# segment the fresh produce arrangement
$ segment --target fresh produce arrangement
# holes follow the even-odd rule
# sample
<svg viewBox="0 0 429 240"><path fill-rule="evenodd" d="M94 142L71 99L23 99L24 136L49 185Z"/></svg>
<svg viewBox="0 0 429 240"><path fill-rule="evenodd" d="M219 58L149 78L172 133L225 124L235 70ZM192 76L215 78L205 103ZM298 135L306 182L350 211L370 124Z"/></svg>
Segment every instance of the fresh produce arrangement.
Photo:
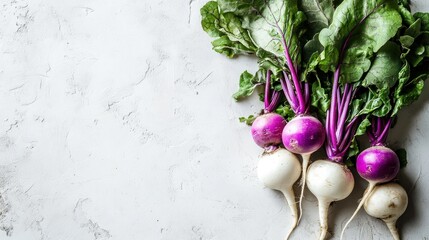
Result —
<svg viewBox="0 0 429 240"><path fill-rule="evenodd" d="M388 145L388 133L398 119L398 114L402 108L414 102L422 94L425 81L429 76L429 13L412 13L409 0L218 0L207 2L201 9L203 31L213 38L212 49L231 58L241 55L249 55L257 61L259 67L254 75L244 70L239 79L239 90L233 96L237 102L258 92L264 108L259 116L243 117L239 120L251 126L251 134L256 144L263 149L257 168L257 176L266 187L283 192L293 217L292 225L287 234L286 240L298 224L304 211L302 204L305 187L318 199L320 230L319 239L326 239L328 235L328 213L331 203L347 198L353 190L355 181L351 169L355 168L357 173L368 182L368 187L350 219L345 225L341 234L341 239L348 226L362 206L369 215L384 221L395 239L400 239L396 224L397 219L405 212L408 204L407 192L397 182L398 171L406 165L406 153L404 149L390 149ZM310 158L314 152L323 150L323 145L327 158L311 162ZM371 146L365 150L359 147L358 141L366 141L365 134ZM301 177L299 198L295 197L293 188Z"/></svg>

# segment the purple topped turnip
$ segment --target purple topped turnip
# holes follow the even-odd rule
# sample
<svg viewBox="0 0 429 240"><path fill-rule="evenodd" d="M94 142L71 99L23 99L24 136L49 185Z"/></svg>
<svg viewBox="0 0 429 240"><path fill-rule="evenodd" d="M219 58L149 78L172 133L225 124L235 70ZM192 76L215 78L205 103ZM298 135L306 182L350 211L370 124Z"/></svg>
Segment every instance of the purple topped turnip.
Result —
<svg viewBox="0 0 429 240"><path fill-rule="evenodd" d="M308 189L318 198L321 230L320 239L325 239L328 229L328 208L331 202L344 199L352 192L354 185L353 175L344 163L349 157L350 147L355 140L355 135L362 122L362 117L374 110L372 102L368 102L372 96L369 90L364 89L363 93L359 92L364 81L367 77L378 78L378 72L367 73L371 65L377 67L374 57L377 53L391 38L395 36L402 23L402 18L392 1L388 3L384 1L366 1L344 0L335 9L332 22L328 27L321 30L318 36L319 42L323 48L318 66L329 77L333 76L333 85L324 83L322 78L318 84L331 89L330 106L326 113L326 152L329 160L319 160L310 165L308 172ZM380 64L387 58L381 56ZM383 102L377 99L378 103Z"/></svg>
<svg viewBox="0 0 429 240"><path fill-rule="evenodd" d="M390 117L379 118L381 117L372 117L373 120L371 125L367 132L372 147L366 149L359 154L356 160L356 168L359 175L369 183L365 193L362 198L355 211L344 227L341 234L341 240L348 225L354 218L363 205L364 205L374 190L377 184L387 183L396 177L400 168L400 162L396 153L386 146L386 142L389 130L392 120ZM392 232L396 239L400 239L397 235L397 230ZM391 227L389 227L390 231Z"/></svg>
<svg viewBox="0 0 429 240"><path fill-rule="evenodd" d="M294 153L301 155L302 159L301 191L299 200L300 214L299 219L301 218L303 210L302 207L302 203L306 181L307 169L310 159L311 154L318 150L323 144L325 140L325 130L322 123L316 118L308 114L310 106L310 96L309 83L300 81L298 75L297 70L294 66L291 60L286 41L283 36L281 40L284 51L285 58L290 72L290 76L284 71L280 80L285 96L295 115L286 125L283 131L282 136L283 143L286 149Z"/></svg>
<svg viewBox="0 0 429 240"><path fill-rule="evenodd" d="M258 167L258 177L263 184L267 187L276 190L281 191L285 197L290 208L293 218L293 223L288 235L288 237L298 223L298 215L294 193L292 187L300 176L301 168L298 158L294 154L279 146L282 142L282 133L287 121L280 115L272 112L275 108L279 99L279 92L275 91L271 96L271 72L267 70L264 101L265 105L264 113L255 119L251 127L252 136L256 144L265 149L259 160Z"/></svg>

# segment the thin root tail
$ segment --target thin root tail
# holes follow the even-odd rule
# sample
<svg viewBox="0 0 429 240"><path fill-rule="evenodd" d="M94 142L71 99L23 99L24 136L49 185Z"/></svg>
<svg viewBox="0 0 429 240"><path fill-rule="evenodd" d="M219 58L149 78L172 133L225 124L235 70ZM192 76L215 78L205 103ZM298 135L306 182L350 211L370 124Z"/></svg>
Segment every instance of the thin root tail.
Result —
<svg viewBox="0 0 429 240"><path fill-rule="evenodd" d="M370 183L363 197L358 206L351 217L347 222L343 228L341 234L340 240L342 240L345 230L347 227L351 222L359 211L368 198L371 194L375 186L375 183Z"/></svg>
<svg viewBox="0 0 429 240"><path fill-rule="evenodd" d="M318 203L319 205L319 212L320 230L320 235L319 240L323 240L327 237L328 233L328 215L329 207L331 202L319 199Z"/></svg>
<svg viewBox="0 0 429 240"><path fill-rule="evenodd" d="M311 154L302 154L302 161L303 159L302 166L302 170L301 187L301 191L299 199L299 214L298 223L300 222L303 212L302 203L305 189L306 183L307 168L308 168L309 161Z"/></svg>
<svg viewBox="0 0 429 240"><path fill-rule="evenodd" d="M293 218L293 222L291 227L285 238L285 240L288 240L291 234L296 227L298 223L298 212L295 199L295 195L292 189L288 189L284 191L282 191L282 192L285 197L291 211L291 213Z"/></svg>
<svg viewBox="0 0 429 240"><path fill-rule="evenodd" d="M385 222L388 228L392 235L394 240L400 240L400 236L397 228L396 227L396 221L392 221L388 222Z"/></svg>

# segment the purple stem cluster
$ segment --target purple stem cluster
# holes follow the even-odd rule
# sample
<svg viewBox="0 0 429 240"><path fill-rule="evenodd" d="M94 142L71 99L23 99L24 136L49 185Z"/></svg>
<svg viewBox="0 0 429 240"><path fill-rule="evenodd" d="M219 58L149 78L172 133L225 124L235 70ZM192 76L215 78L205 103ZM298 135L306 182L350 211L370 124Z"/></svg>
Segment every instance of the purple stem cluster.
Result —
<svg viewBox="0 0 429 240"><path fill-rule="evenodd" d="M310 88L308 82L301 82L298 76L298 69L293 63L290 55L288 46L283 32L277 24L277 28L281 36L281 44L282 44L287 65L288 66L291 78L289 77L288 73L284 71L280 79L281 84L286 98L292 109L296 115L306 114L309 110L310 104Z"/></svg>
<svg viewBox="0 0 429 240"><path fill-rule="evenodd" d="M331 105L329 110L327 112L325 127L326 127L327 138L326 151L329 158L330 159L336 162L342 162L345 155L351 143L357 128L357 117L354 117L351 121L347 123L347 118L350 104L355 91L350 83L345 84L343 93L342 94L338 86L338 79L335 77L332 93Z"/></svg>
<svg viewBox="0 0 429 240"><path fill-rule="evenodd" d="M353 29L345 41L342 47L338 65L334 74L334 80L332 90L331 102L330 107L327 112L325 127L327 136L326 152L329 158L330 159L336 162L342 162L356 132L358 124L357 117L355 117L347 123L348 114L350 105L355 93L352 84L346 82L342 93L339 86L339 80L341 72L341 66L347 46L350 40Z"/></svg>
<svg viewBox="0 0 429 240"><path fill-rule="evenodd" d="M350 146L357 129L358 123L358 119L356 116L347 123L347 121L349 106L355 94L352 84L348 83L345 84L342 95L339 86L339 81L341 70L341 65L347 48L352 35L358 26L362 24L367 18L379 8L383 5L380 4L360 20L358 24L354 26L351 30L342 46L338 63L334 76L334 81L332 91L332 95L330 108L327 113L326 122L327 141L326 150L328 157L332 160L338 162L342 162L347 151ZM384 127L382 132L377 131L373 138L375 143L381 141L384 143L387 136L387 131ZM390 125L389 121L388 125L387 130Z"/></svg>
<svg viewBox="0 0 429 240"><path fill-rule="evenodd" d="M371 126L369 130L368 129L367 134L369 138L371 146L385 146L386 144L388 133L392 122L392 118L388 117L373 117L371 122Z"/></svg>
<svg viewBox="0 0 429 240"><path fill-rule="evenodd" d="M265 88L264 103L264 111L265 113L269 113L274 111L279 101L280 97L280 92L276 91L275 90L272 94L271 91L271 71L269 70L267 71Z"/></svg>

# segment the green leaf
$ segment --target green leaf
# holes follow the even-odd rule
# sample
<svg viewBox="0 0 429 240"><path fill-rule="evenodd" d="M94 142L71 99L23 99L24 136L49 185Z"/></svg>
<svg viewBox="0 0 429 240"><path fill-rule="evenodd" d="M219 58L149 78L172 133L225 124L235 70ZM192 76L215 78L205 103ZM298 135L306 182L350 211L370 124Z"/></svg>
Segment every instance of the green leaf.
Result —
<svg viewBox="0 0 429 240"><path fill-rule="evenodd" d="M239 90L233 96L233 98L237 101L249 96L253 93L255 88L262 83L263 83L264 79L261 79L260 74L261 76L260 70L255 76L246 71L245 71L241 74L239 82Z"/></svg>
<svg viewBox="0 0 429 240"><path fill-rule="evenodd" d="M311 37L318 33L324 28L328 27L332 21L332 17L334 10L333 0L303 0L299 1L299 9L302 9L307 17L308 27L308 33Z"/></svg>
<svg viewBox="0 0 429 240"><path fill-rule="evenodd" d="M350 112L348 118L349 121L355 117L368 114L379 108L382 104L382 101L375 96L373 92L370 91L362 93L359 97L355 97L355 98L352 102Z"/></svg>
<svg viewBox="0 0 429 240"><path fill-rule="evenodd" d="M367 116L366 118L363 119L365 120L362 120L357 129L355 136L365 135L364 134L366 133L367 129L371 124L371 123L368 118Z"/></svg>
<svg viewBox="0 0 429 240"><path fill-rule="evenodd" d="M201 24L204 31L208 33L209 36L214 37L219 37L223 35L223 33L218 29L220 28L219 23L220 15L217 2L213 1L208 1L200 10L200 12L202 17Z"/></svg>
<svg viewBox="0 0 429 240"><path fill-rule="evenodd" d="M420 12L418 12L414 14L415 19L416 18L420 18L421 20L421 31L429 31L429 13L425 12L426 13Z"/></svg>
<svg viewBox="0 0 429 240"><path fill-rule="evenodd" d="M414 17L411 12L408 5L407 7L404 5L400 4L398 8L398 10L400 13L403 20L407 25L411 25L415 20Z"/></svg>
<svg viewBox="0 0 429 240"><path fill-rule="evenodd" d="M424 81L428 78L429 74L424 73L410 80L410 67L408 63L407 63L400 72L399 77L399 83L395 91L395 104L392 112L392 116L395 116L398 112L402 108L409 105L416 100L417 100L423 91L424 85Z"/></svg>
<svg viewBox="0 0 429 240"><path fill-rule="evenodd" d="M371 85L375 85L378 89L385 88L390 88L394 86L398 80L398 75L402 67L402 62L400 58L401 52L400 47L395 43L391 42L387 42L377 53L372 63L371 67L367 73L362 83L363 86L367 87Z"/></svg>
<svg viewBox="0 0 429 240"><path fill-rule="evenodd" d="M212 37L217 38L212 43L214 50L229 57L233 57L239 54L251 54L256 52L256 48L253 43L247 31L243 28L241 19L232 13L226 13L224 14L220 13L217 2L213 1L210 1L201 8L202 21L201 22L203 30L207 32Z"/></svg>
<svg viewBox="0 0 429 240"><path fill-rule="evenodd" d="M281 115L288 121L289 121L295 116L295 112L292 109L289 104L285 103L285 104L278 106L275 112Z"/></svg>
<svg viewBox="0 0 429 240"><path fill-rule="evenodd" d="M309 63L312 59L314 62L314 58L319 58L320 53L323 51L323 47L320 43L318 38L318 34L314 34L316 35L309 41L305 44L302 50L303 52L303 62L305 63ZM316 57L312 56L316 54L317 55ZM316 67L315 65L314 68Z"/></svg>
<svg viewBox="0 0 429 240"><path fill-rule="evenodd" d="M236 14L240 16L244 16L260 11L260 9L264 4L267 1L263 0L218 0L219 6L223 13L224 12L231 12Z"/></svg>
<svg viewBox="0 0 429 240"><path fill-rule="evenodd" d="M386 87L380 89L378 89L376 93L377 94L376 98L378 98L381 102L382 103L379 108L373 111L372 114L373 115L377 117L383 117L389 115L393 107L391 101L391 93L390 88Z"/></svg>
<svg viewBox="0 0 429 240"><path fill-rule="evenodd" d="M258 116L250 115L247 117L240 117L239 120L240 122L245 123L250 126L252 125L254 121L257 117Z"/></svg>
<svg viewBox="0 0 429 240"><path fill-rule="evenodd" d="M330 106L330 97L328 91L330 89L327 89L321 86L321 82L320 81L316 81L312 83L311 101L311 105L315 108L317 112L319 117L325 118L326 114L327 111Z"/></svg>
<svg viewBox="0 0 429 240"><path fill-rule="evenodd" d="M257 58L258 56L258 61L260 68L262 68L266 70L270 70L273 74L274 75L279 75L280 73L283 69L283 63L279 61L279 59L273 54L264 50L264 49L259 48L256 53Z"/></svg>
<svg viewBox="0 0 429 240"><path fill-rule="evenodd" d="M398 85L395 89L394 95L395 99L399 98L400 95L403 88L405 84L409 79L410 78L410 74L411 68L407 61L406 60L400 71L398 75Z"/></svg>
<svg viewBox="0 0 429 240"><path fill-rule="evenodd" d="M324 53L321 54L321 69L326 70L334 71L340 59L340 53L339 49L342 49L343 43L348 41L348 47L344 55L342 67L341 82L354 82L358 81L371 65L370 59L375 51L376 52L391 38L396 34L397 30L402 24L402 20L401 16L397 11L393 1L379 0L364 1L352 0L345 0L336 9L333 16L333 22L329 27L322 30L319 35L319 39L321 43L325 48Z"/></svg>
<svg viewBox="0 0 429 240"><path fill-rule="evenodd" d="M254 52L252 51L247 48L241 44L242 43L232 41L225 35L221 37L216 39L217 40L212 41L213 50L219 53L226 55L226 56L231 58L238 54L250 54Z"/></svg>
<svg viewBox="0 0 429 240"><path fill-rule="evenodd" d="M415 38L420 35L421 31L421 19L418 18L415 22L414 22L405 30L404 35L407 35L412 37Z"/></svg>
<svg viewBox="0 0 429 240"><path fill-rule="evenodd" d="M325 45L322 53L320 53L320 58L319 67L322 71L326 72L330 71L334 72L336 67L335 63L338 63L339 59L339 53L340 55L339 49L332 45ZM320 36L319 34L319 38L320 40Z"/></svg>
<svg viewBox="0 0 429 240"><path fill-rule="evenodd" d="M415 39L413 37L406 35L405 36L401 36L399 40L402 46L402 47L407 48L411 47L411 46L414 42Z"/></svg>
<svg viewBox="0 0 429 240"><path fill-rule="evenodd" d="M257 0L253 7L258 10L253 14L248 15L244 17L243 27L249 30L251 37L257 46L273 54L279 58L284 59L284 50L283 41L287 46L294 64L298 64L300 61L300 45L298 40L301 33L300 25L305 21L305 14L297 10L297 0L271 0L262 5L257 5L258 1Z"/></svg>
<svg viewBox="0 0 429 240"><path fill-rule="evenodd" d="M410 0L398 0L398 3L402 6L406 8L408 10L410 10Z"/></svg>

